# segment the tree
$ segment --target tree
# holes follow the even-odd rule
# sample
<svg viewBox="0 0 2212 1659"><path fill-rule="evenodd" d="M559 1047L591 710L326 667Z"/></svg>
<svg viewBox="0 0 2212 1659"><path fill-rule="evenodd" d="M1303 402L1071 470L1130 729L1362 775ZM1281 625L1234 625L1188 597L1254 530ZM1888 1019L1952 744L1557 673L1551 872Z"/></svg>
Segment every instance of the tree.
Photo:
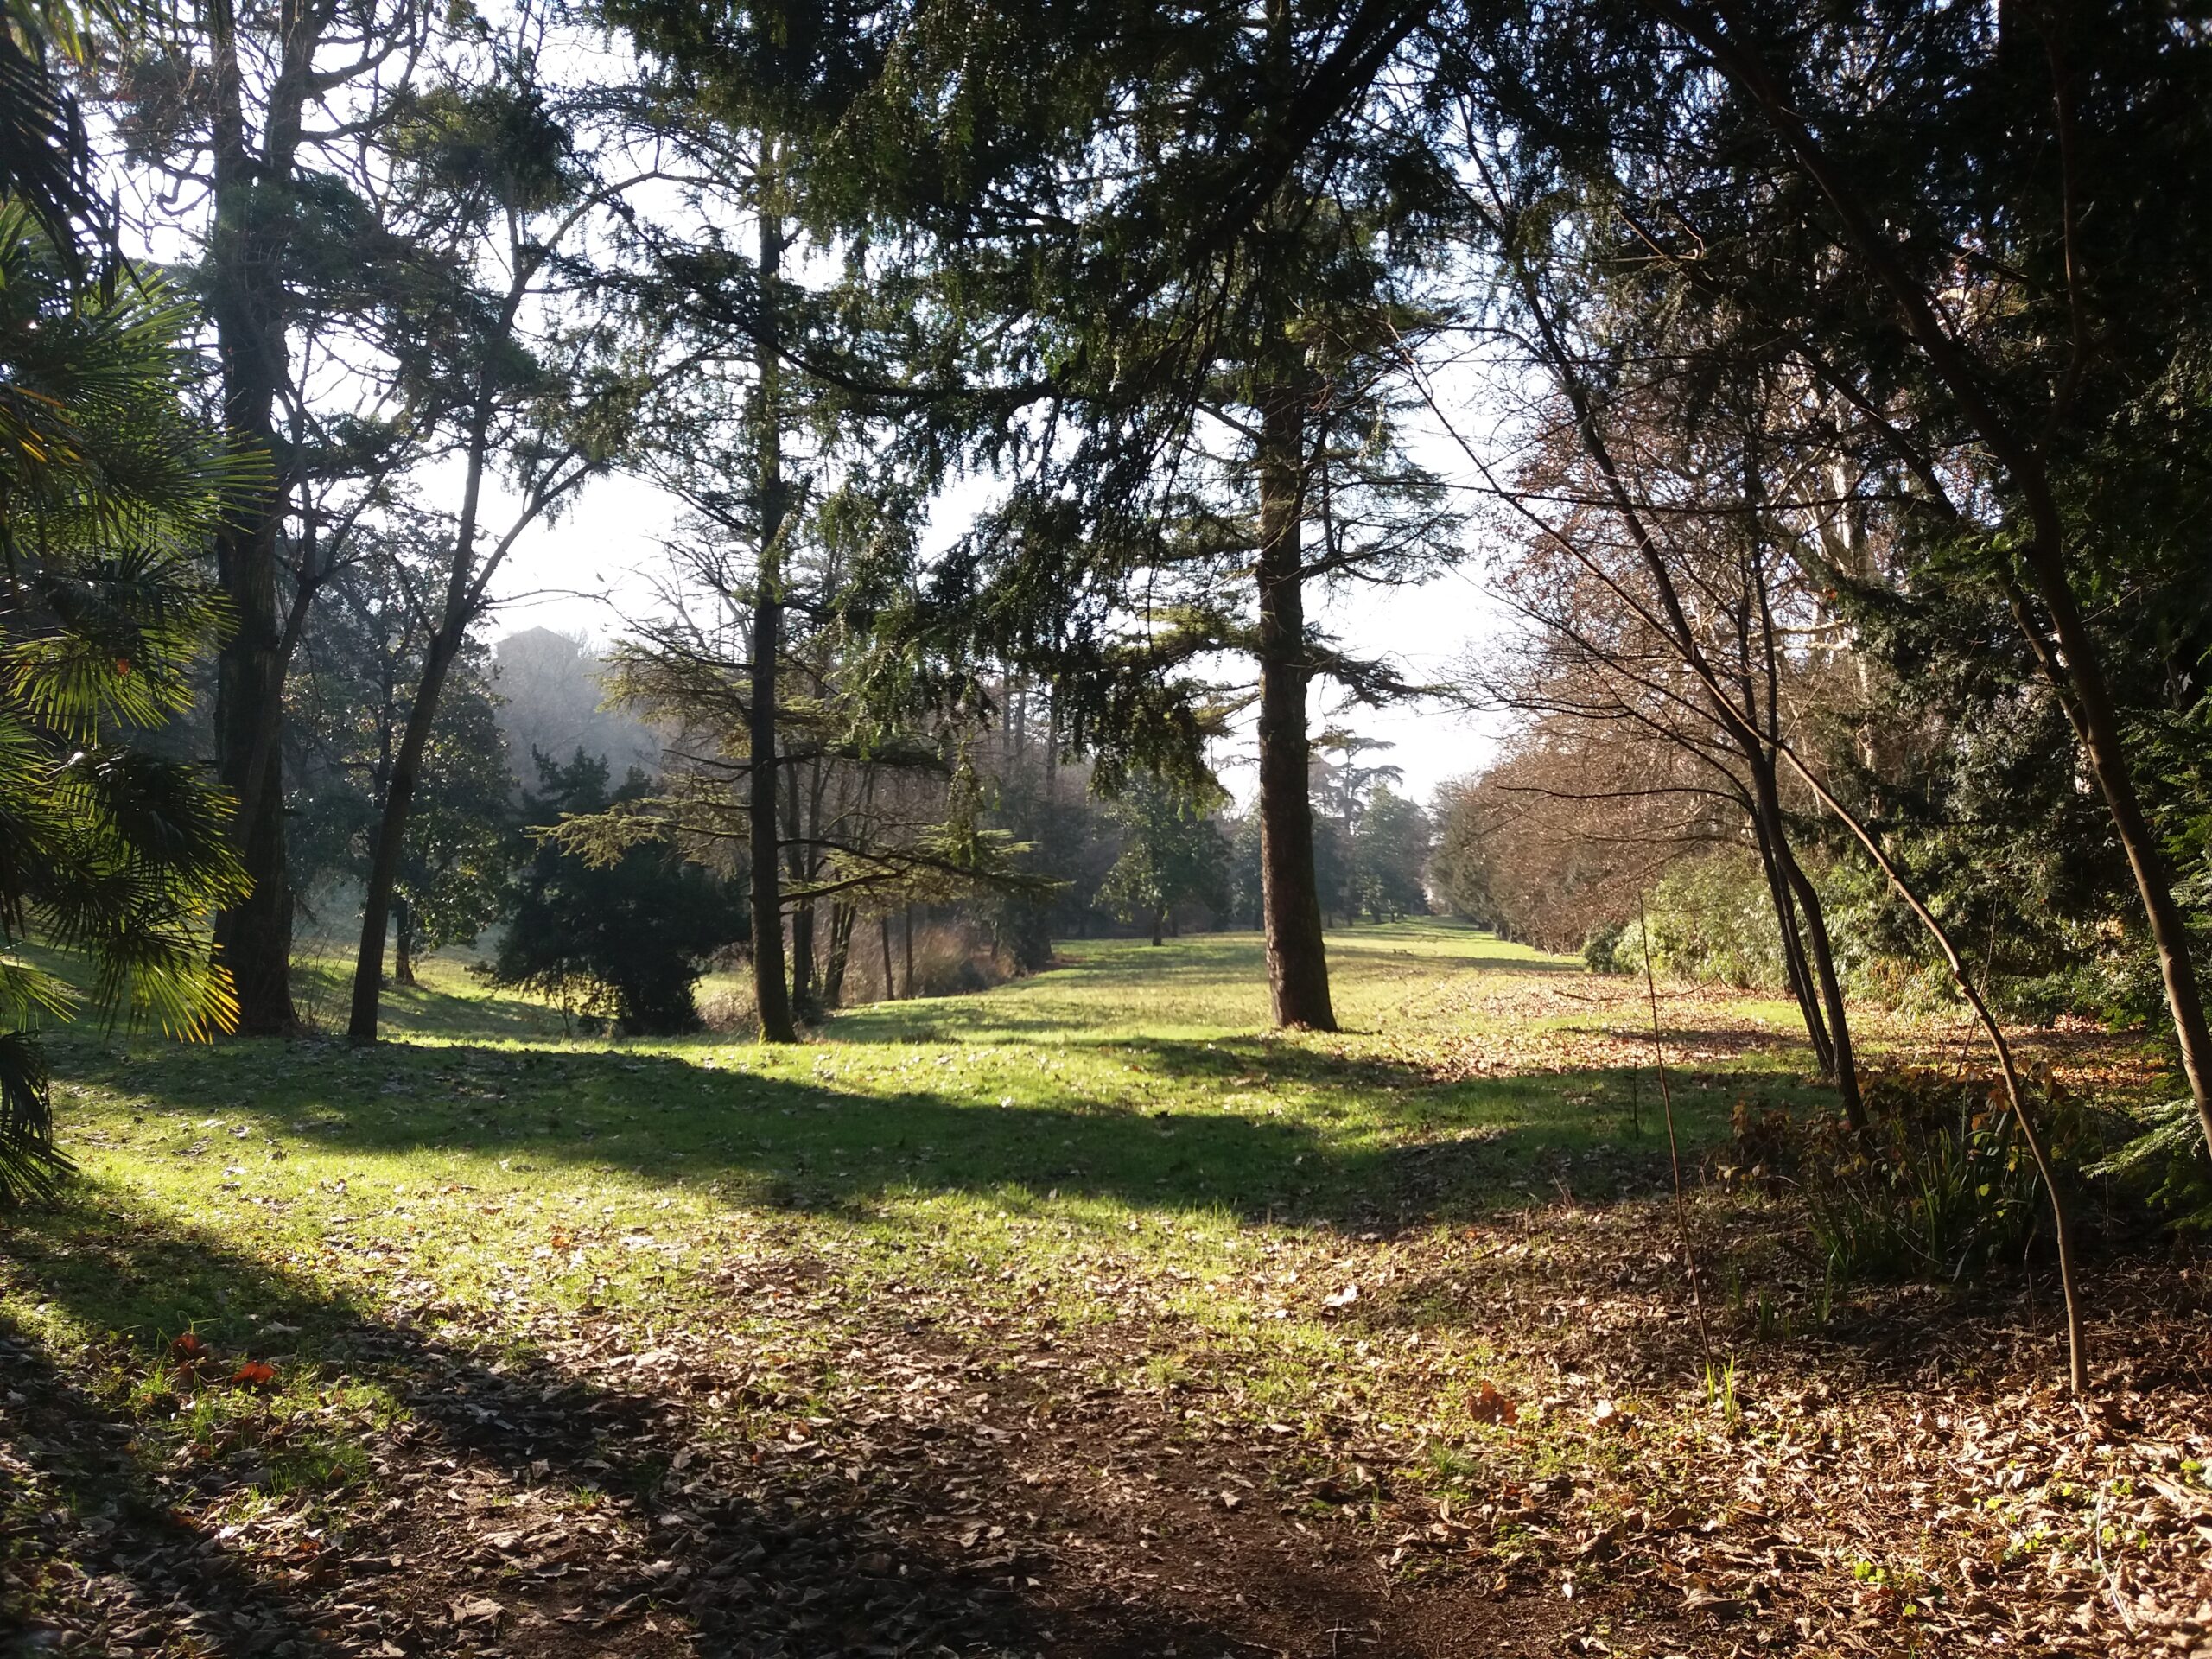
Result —
<svg viewBox="0 0 2212 1659"><path fill-rule="evenodd" d="M1417 804L1379 784L1362 807L1351 839L1352 886L1358 905L1374 919L1383 920L1427 913L1430 908L1424 879L1433 837L1428 817Z"/></svg>
<svg viewBox="0 0 2212 1659"><path fill-rule="evenodd" d="M395 526L378 536L376 551L331 581L329 602L288 680L288 766L296 782L291 864L306 888L319 879L365 885L372 843L426 652L425 588L438 575L445 529L432 521ZM473 943L503 910L512 859L515 808L509 758L480 642L471 639L454 666L428 745L394 889L392 979L411 986L416 957L445 946Z"/></svg>
<svg viewBox="0 0 2212 1659"><path fill-rule="evenodd" d="M527 12L514 20L511 38L486 38L481 79L462 73L414 99L395 141L406 163L401 181L416 203L417 244L442 251L444 327L398 340L401 382L426 413L449 423L459 441L460 499L439 579L425 607L430 621L421 669L381 802L371 851L348 1024L348 1039L359 1045L377 1039L385 944L407 845L407 828L447 681L489 601L492 584L522 538L611 462L645 384L671 371L620 338L613 320L572 318L563 297L590 269L590 236L613 219L624 194L658 174L649 163L630 164L614 139L595 152L586 139L595 99L564 97L542 77L541 24ZM487 493L496 469L505 472L513 498L502 524Z"/></svg>
<svg viewBox="0 0 2212 1659"><path fill-rule="evenodd" d="M993 531L1014 547L1002 582L1033 594L1038 563L1083 571L1065 601L1135 618L1117 642L1112 620L1084 622L1094 637L1063 671L1080 731L1096 745L1149 747L1155 770L1166 758L1156 701L1115 689L1117 678L1164 680L1160 702L1190 695L1173 680L1224 650L1249 654L1258 684L1205 701L1255 705L1265 949L1274 1019L1281 1026L1333 1028L1310 783L1310 691L1329 681L1372 702L1408 690L1388 664L1350 658L1308 613L1330 585L1408 581L1456 550L1440 483L1412 461L1399 440L1404 362L1434 322L1419 292L1431 213L1448 188L1426 146L1395 143L1363 124L1347 124L1315 143L1309 99L1345 41L1336 9L1283 4L1198 14L1187 43L1211 112L1233 111L1265 149L1312 141L1284 161L1233 240L1217 237L1219 203L1192 191L1231 142L1207 126L1143 136L1153 158L1134 188L1071 207L1095 264L1062 273L1067 292L1041 300L1062 358L1103 371L1056 383L1057 416L1090 423L1090 447L1043 466L1015 491ZM1128 290L1109 302L1096 290L1109 273ZM1055 536L1080 543L1039 559Z"/></svg>
<svg viewBox="0 0 2212 1659"><path fill-rule="evenodd" d="M47 0L45 3L10 3L0 17L0 200L10 201L35 225L54 255L74 275L82 275L80 256L86 231L111 255L114 227L100 202L93 172L93 159L79 102L57 69L60 62L82 62L88 54L83 24L73 7Z"/></svg>
<svg viewBox="0 0 2212 1659"><path fill-rule="evenodd" d="M2164 783L2139 733L2171 722L2171 667L2199 654L2203 613L2193 530L2212 475L2201 396L2176 389L2200 384L2208 222L2170 206L2204 194L2212 45L2152 14L1883 4L1811 12L1785 5L1595 3L1487 28L1446 70L1480 89L1482 125L1514 131L1521 164L1551 169L1548 201L1576 204L1573 236L1606 264L1622 315L1686 307L1737 321L1740 336L1784 353L1849 447L1883 473L1910 567L1967 569L2003 605L2068 721L2137 893L2200 1125L2212 1147L2212 1046L2190 931L2157 822Z"/></svg>
<svg viewBox="0 0 2212 1659"><path fill-rule="evenodd" d="M495 961L496 979L556 998L563 1005L610 1021L623 1034L667 1034L695 1029L699 1022L693 989L709 958L745 935L744 909L729 885L664 844L645 844L588 857L568 849L556 835L542 834L519 880L518 899ZM565 765L536 754L540 787L524 798L524 817L534 830L550 831L565 820L598 814L646 794L648 781L634 770L620 788L609 792L607 763L580 751Z"/></svg>
<svg viewBox="0 0 2212 1659"><path fill-rule="evenodd" d="M1039 900L1057 885L1025 868L1031 844L989 819L987 782L976 766L980 712L889 707L861 693L867 634L842 588L849 534L874 518L841 492L790 520L779 558L781 604L799 626L774 636L777 733L769 750L759 722L758 550L728 519L706 512L679 554L667 615L642 624L613 652L613 693L670 733L666 767L656 790L572 823L564 833L572 846L604 851L663 838L744 873L756 903L767 893L790 915L788 956L780 918L766 967L755 956L755 984L783 995L785 1014L812 1013L841 973L859 916L976 898ZM755 779L766 768L784 774L768 855L780 863L772 882L758 880L762 817ZM817 981L814 912L825 900L830 910L827 960ZM762 1010L764 1038L776 1041L772 1009ZM755 912L756 950L768 929ZM700 454L709 477L716 449Z"/></svg>
<svg viewBox="0 0 2212 1659"><path fill-rule="evenodd" d="M360 379L318 372L344 323L376 309L394 251L371 200L381 181L361 173L429 44L436 10L410 0L321 0L259 9L209 0L130 13L107 92L128 162L151 175L145 195L181 221L199 256L194 273L213 334L224 428L264 461L255 486L232 499L215 537L217 577L232 618L219 658L213 739L218 774L239 803L234 829L251 885L218 918L218 941L237 981L244 1032L280 1033L294 1025L289 963L295 902L287 868L281 747L285 675L331 548L322 531L347 518L316 499L335 475L391 464L391 436L370 405L366 420L338 410Z"/></svg>
<svg viewBox="0 0 2212 1659"><path fill-rule="evenodd" d="M10 953L0 958L0 1204L48 1192L68 1165L55 1146L40 1026L90 1004L192 1038L232 1027L238 1012L230 977L210 956L205 924L211 909L238 897L245 878L229 842L230 802L188 762L160 754L149 740L191 707L195 675L215 637L220 613L196 569L231 493L258 488L259 478L187 410L188 311L152 279L118 283L111 293L78 286L70 261L24 207L0 202L0 631L10 671L0 686L0 930ZM94 970L88 998L56 973L12 954L27 938L82 953Z"/></svg>
<svg viewBox="0 0 2212 1659"><path fill-rule="evenodd" d="M1380 693L1389 676L1341 659L1306 616L1308 584L1364 563L1377 575L1422 539L1376 523L1367 508L1423 488L1388 441L1370 445L1382 342L1406 333L1412 313L1376 282L1418 246L1423 150L1369 146L1366 126L1336 120L1417 20L1380 4L1084 8L1072 12L782 5L728 13L656 0L617 13L756 130L802 134L798 195L813 227L850 236L878 283L920 321L903 350L838 368L837 384L901 419L902 443L941 473L953 459L1012 480L1005 498L947 557L932 558L912 606L882 621L880 658L896 683L1011 668L1052 685L1064 742L1096 753L1104 774L1141 768L1194 779L1224 699L1192 664L1225 644L1256 660L1270 878L1270 976L1279 1020L1331 1024L1306 792L1306 690L1317 674L1356 674ZM1223 605L1229 571L1245 593L1236 614Z"/></svg>
<svg viewBox="0 0 2212 1659"><path fill-rule="evenodd" d="M1228 848L1211 815L1227 798L1217 785L1201 794L1153 776L1141 775L1128 779L1108 804L1109 815L1122 831L1123 849L1102 884L1099 899L1125 919L1149 925L1152 944L1161 945L1167 924L1178 906L1197 902L1219 910L1225 906Z"/></svg>
<svg viewBox="0 0 2212 1659"><path fill-rule="evenodd" d="M809 326L821 317L861 319L863 333L883 311L868 279L813 296L794 277L798 262L852 222L839 208L849 189L822 168L823 141L847 114L850 99L881 67L880 42L868 20L839 6L772 6L722 14L655 0L621 0L610 15L668 68L658 89L680 113L683 140L717 181L715 206L750 220L752 257L734 252L721 226L662 244L659 269L637 291L646 310L675 316L701 356L722 372L702 377L697 400L662 399L662 430L684 430L654 469L724 543L748 549L750 569L742 585L722 588L720 601L741 604L747 620L744 750L720 745L724 760L741 763L747 796L754 991L763 1041L797 1041L797 1018L816 1009L812 897L792 903L785 888L810 880L808 816L818 817L825 775L817 759L792 763L785 728L795 553L815 475L792 476L785 449L809 411L826 451L841 437L835 397L818 370L827 344L834 380L849 381L852 346ZM832 927L849 937L849 910Z"/></svg>

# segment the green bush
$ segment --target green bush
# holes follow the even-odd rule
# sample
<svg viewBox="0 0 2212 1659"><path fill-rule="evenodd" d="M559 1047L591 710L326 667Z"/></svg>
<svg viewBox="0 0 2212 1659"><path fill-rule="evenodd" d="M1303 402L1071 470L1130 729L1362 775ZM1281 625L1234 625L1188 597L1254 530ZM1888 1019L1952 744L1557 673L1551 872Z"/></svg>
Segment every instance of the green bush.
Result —
<svg viewBox="0 0 2212 1659"><path fill-rule="evenodd" d="M2165 1213L2178 1231L2212 1232L2212 1166L2193 1099L2184 1096L2147 1109L2131 1125L2136 1131L2119 1149L2092 1166L2085 1172L2092 1176L2118 1179L2142 1188L2145 1202L2155 1210Z"/></svg>
<svg viewBox="0 0 2212 1659"><path fill-rule="evenodd" d="M2020 1258L2048 1229L2049 1210L2035 1164L1997 1081L1917 1069L1865 1078L1864 1092L1870 1128L1862 1136L1838 1117L1819 1119L1797 1129L1785 1148L1772 1144L1778 1128L1771 1115L1758 1121L1765 1164L1789 1163L1805 1195L1815 1246L1835 1280L1974 1280ZM2046 1084L2032 1106L2062 1184L2078 1188L2078 1173L2102 1149L2098 1116L2076 1097Z"/></svg>
<svg viewBox="0 0 2212 1659"><path fill-rule="evenodd" d="M1621 974L1633 971L1631 964L1622 958L1619 949L1626 931L1621 925L1607 924L1592 931L1585 941L1581 950L1583 962L1589 971L1599 974Z"/></svg>
<svg viewBox="0 0 2212 1659"><path fill-rule="evenodd" d="M1702 856L1675 866L1654 887L1639 916L1592 931L1583 948L1585 963L1596 972L1643 973L1647 925L1652 969L1662 977L1749 989L1779 990L1788 984L1770 896L1759 862L1748 853L1727 852Z"/></svg>
<svg viewBox="0 0 2212 1659"><path fill-rule="evenodd" d="M711 956L744 938L748 918L733 884L685 860L671 846L650 842L630 846L607 858L587 857L551 837L540 837L517 884L517 899L493 967L495 982L536 990L594 1020L610 1022L623 1035L679 1033L700 1026L694 988ZM606 761L579 752L565 767L537 755L542 792L526 798L526 817L548 829L569 817L595 814L645 793L645 779L638 773L610 796Z"/></svg>

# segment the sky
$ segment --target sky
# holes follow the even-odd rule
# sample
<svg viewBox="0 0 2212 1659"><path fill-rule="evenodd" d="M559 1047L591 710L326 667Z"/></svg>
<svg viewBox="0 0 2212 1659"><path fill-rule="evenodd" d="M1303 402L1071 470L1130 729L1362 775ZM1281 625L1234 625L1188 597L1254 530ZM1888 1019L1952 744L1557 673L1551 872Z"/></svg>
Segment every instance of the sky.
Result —
<svg viewBox="0 0 2212 1659"><path fill-rule="evenodd" d="M663 543L674 524L672 500L647 483L620 477L595 480L563 518L517 548L496 588L500 602L489 632L493 638L540 626L604 642L621 636L628 620L653 611L657 577L668 568ZM1499 611L1481 584L1477 562L1471 556L1455 569L1416 588L1352 587L1309 594L1309 615L1353 652L1389 657L1407 677L1421 683L1452 682L1455 664L1498 626ZM1314 733L1334 725L1395 746L1365 764L1394 764L1403 769L1402 792L1425 803L1441 782L1482 769L1494 747L1496 722L1440 704L1408 704L1378 709L1343 707L1323 686L1316 688L1310 713ZM1242 804L1249 804L1258 781L1248 730L1223 741L1214 758L1222 782ZM957 525L938 525L946 541Z"/></svg>

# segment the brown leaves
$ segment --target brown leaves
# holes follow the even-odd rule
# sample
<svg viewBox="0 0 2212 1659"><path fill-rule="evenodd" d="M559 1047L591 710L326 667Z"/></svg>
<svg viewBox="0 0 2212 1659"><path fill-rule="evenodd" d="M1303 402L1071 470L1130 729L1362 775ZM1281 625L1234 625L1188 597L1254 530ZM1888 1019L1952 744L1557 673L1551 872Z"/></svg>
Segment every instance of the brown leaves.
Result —
<svg viewBox="0 0 2212 1659"><path fill-rule="evenodd" d="M1510 1427L1519 1421L1519 1407L1516 1401L1497 1389L1492 1381L1483 1379L1470 1395L1467 1404L1469 1416L1476 1422Z"/></svg>
<svg viewBox="0 0 2212 1659"><path fill-rule="evenodd" d="M448 1611L453 1624L458 1628L496 1629L507 1615L507 1609L504 1605L489 1598L478 1595L466 1595L448 1604Z"/></svg>

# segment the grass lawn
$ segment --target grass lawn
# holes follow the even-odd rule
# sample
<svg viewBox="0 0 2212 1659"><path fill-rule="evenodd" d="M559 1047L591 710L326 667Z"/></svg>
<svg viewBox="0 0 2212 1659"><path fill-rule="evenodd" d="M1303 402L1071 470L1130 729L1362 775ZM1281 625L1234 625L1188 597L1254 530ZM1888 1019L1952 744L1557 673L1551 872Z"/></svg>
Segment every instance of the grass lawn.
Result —
<svg viewBox="0 0 2212 1659"><path fill-rule="evenodd" d="M2211 1507L2201 1263L2101 1274L2110 1415L2086 1419L2058 1398L2050 1287L2034 1276L1976 1297L1828 1282L1787 1196L1719 1180L1736 1104L1812 1110L1822 1101L1787 1006L1710 993L1666 993L1662 1014L1713 1364L1707 1371L1690 1300L1643 990L1444 923L1340 932L1330 940L1341 1034L1268 1034L1258 942L1248 935L1068 945L1063 966L988 994L853 1010L793 1050L715 1038L636 1044L569 1036L557 1014L429 963L423 988L386 996L387 1044L231 1042L200 1048L75 1032L56 1041L57 1106L82 1176L60 1209L8 1219L0 1236L0 1522L8 1539L0 1610L57 1650L197 1653L1230 1654L1881 1651L2164 1639ZM1869 1026L1873 1046L1940 1050L1948 1031ZM303 1005L343 1008L334 968L303 976Z"/></svg>

